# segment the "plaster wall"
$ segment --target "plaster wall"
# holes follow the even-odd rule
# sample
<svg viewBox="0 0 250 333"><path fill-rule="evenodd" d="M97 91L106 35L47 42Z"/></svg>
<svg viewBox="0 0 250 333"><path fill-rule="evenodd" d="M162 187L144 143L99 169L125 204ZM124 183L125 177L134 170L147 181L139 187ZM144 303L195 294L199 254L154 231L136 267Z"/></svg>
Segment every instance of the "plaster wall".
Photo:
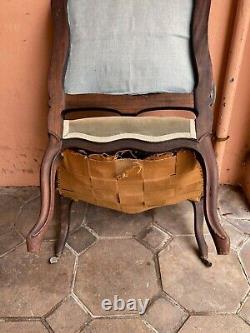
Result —
<svg viewBox="0 0 250 333"><path fill-rule="evenodd" d="M0 36L0 119L1 126L0 137L0 186L26 186L39 184L39 168L41 160L47 141L47 117L48 109L47 76L51 51L51 39L52 31L50 13L50 0L35 1L31 0L8 0L1 3L0 18L1 25ZM246 152L249 148L250 94L249 89L250 81L249 70L250 48L250 36L241 71L240 83L237 89L237 97L235 101L235 109L230 130L230 138L227 144L221 177L221 182L234 184L242 181L242 170L245 159ZM230 0L213 0L209 26L209 36L211 53L214 69L214 75L218 90L218 102L215 108L215 115L219 113L219 102L223 84L223 76L226 64L228 48L236 1Z"/></svg>

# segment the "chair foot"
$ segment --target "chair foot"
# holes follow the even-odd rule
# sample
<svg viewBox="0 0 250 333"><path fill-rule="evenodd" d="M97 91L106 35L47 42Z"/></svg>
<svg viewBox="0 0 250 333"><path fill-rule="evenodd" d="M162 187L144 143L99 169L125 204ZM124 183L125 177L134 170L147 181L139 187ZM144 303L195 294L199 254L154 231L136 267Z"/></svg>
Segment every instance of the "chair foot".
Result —
<svg viewBox="0 0 250 333"><path fill-rule="evenodd" d="M217 252L218 255L228 255L230 251L230 240L226 233L223 239L219 237L214 233L211 230L211 232L214 242Z"/></svg>
<svg viewBox="0 0 250 333"><path fill-rule="evenodd" d="M208 260L208 259L201 256L200 257L200 258L203 264L207 267L208 267L208 268L212 266L212 262Z"/></svg>
<svg viewBox="0 0 250 333"><path fill-rule="evenodd" d="M209 230L213 239L218 255L225 255L229 254L230 250L230 240L226 232L222 226L218 215L217 208L218 184L218 176L217 165L215 155L210 137L206 135L199 143L200 149L201 159L203 170L205 176L204 189L205 200L204 205L205 216Z"/></svg>
<svg viewBox="0 0 250 333"><path fill-rule="evenodd" d="M56 247L56 257L60 258L64 250L67 239L69 234L70 222L70 212L72 201L73 200L61 196L60 199L60 232L58 240Z"/></svg>
<svg viewBox="0 0 250 333"><path fill-rule="evenodd" d="M29 233L26 239L27 245L27 250L30 252L39 252L43 238L47 230L48 226L52 219L54 210L55 190L55 181L56 171L58 166L59 160L59 155L61 148L61 142L57 141L58 140L51 135L49 139L49 144L45 154L43 160L41 168L41 207L40 214L39 218L37 222Z"/></svg>
<svg viewBox="0 0 250 333"><path fill-rule="evenodd" d="M43 234L41 234L33 238L31 234L29 234L26 239L27 251L33 253L39 253L40 251L43 238Z"/></svg>
<svg viewBox="0 0 250 333"><path fill-rule="evenodd" d="M206 210L206 212L205 216L206 216L207 223L209 230L214 242L217 252L218 255L228 255L230 251L230 239L226 232L220 223L220 221L217 210L215 206L211 208L208 204ZM217 225L217 229L220 231L220 235L212 228L212 224L216 224Z"/></svg>
<svg viewBox="0 0 250 333"><path fill-rule="evenodd" d="M59 262L60 258L60 256L53 256L49 259L49 263L51 264L55 264Z"/></svg>
<svg viewBox="0 0 250 333"><path fill-rule="evenodd" d="M211 267L212 263L208 260L208 248L204 235L203 231L204 215L204 200L202 197L199 202L192 202L194 210L194 222L195 236L198 244L200 256L199 257L206 267Z"/></svg>

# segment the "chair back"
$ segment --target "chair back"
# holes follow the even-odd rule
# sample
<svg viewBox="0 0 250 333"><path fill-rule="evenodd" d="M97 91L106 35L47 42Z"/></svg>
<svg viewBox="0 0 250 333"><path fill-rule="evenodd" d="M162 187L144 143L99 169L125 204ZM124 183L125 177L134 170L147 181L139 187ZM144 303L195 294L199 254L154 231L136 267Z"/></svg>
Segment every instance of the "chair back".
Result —
<svg viewBox="0 0 250 333"><path fill-rule="evenodd" d="M52 9L54 21L54 45L49 84L51 110L49 117L49 131L60 137L62 132L62 112L75 111L102 111L115 112L121 115L137 115L143 112L158 110L191 110L197 115L197 132L199 137L212 131L212 113L210 109L213 101L213 88L211 64L208 46L208 20L211 0L72 0L52 0Z"/></svg>

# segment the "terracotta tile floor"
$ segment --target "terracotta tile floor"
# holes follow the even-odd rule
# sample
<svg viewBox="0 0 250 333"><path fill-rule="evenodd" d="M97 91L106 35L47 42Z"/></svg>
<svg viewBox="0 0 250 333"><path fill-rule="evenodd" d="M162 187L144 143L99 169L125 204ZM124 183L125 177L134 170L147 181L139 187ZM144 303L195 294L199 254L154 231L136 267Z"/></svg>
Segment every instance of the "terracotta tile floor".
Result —
<svg viewBox="0 0 250 333"><path fill-rule="evenodd" d="M223 223L231 238L231 252L229 256L217 256L207 229L205 229L210 250L210 258L213 263L212 268L206 268L197 257L197 247L193 233L193 215L191 203L186 202L136 215L126 215L81 203L73 203L71 211L71 231L66 250L58 264L50 265L47 260L52 256L58 228L58 208L48 232L40 255L26 253L25 236L35 221L39 212L39 192L37 188L0 188L0 333L40 333L44 332L67 333L81 332L86 333L142 333L147 332L170 333L174 332L189 333L201 332L236 333L250 332L250 213L239 191L225 185L220 191L219 210ZM151 299L145 313L140 315L137 310L106 311L100 306L103 299L114 300L114 294L125 300L131 299Z"/></svg>

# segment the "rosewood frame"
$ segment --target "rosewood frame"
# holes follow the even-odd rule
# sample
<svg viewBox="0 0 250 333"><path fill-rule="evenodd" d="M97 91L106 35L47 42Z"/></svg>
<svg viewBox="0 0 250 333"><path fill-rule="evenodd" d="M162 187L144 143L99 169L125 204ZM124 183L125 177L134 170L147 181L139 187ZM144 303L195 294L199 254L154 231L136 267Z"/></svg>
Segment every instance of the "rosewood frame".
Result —
<svg viewBox="0 0 250 333"><path fill-rule="evenodd" d="M193 63L197 83L193 93L162 93L143 95L123 95L89 94L70 95L64 93L64 81L70 45L70 35L67 12L67 0L52 0L52 12L54 24L54 40L49 82L50 108L48 120L49 144L41 168L41 207L40 216L36 224L30 232L27 238L28 250L34 252L39 251L43 237L52 218L54 207L56 171L62 150L70 148L81 148L97 153L110 152L122 149L135 149L153 153L172 151L185 148L194 151L202 166L204 177L204 198L198 203L193 203L195 216L195 233L199 247L202 260L207 264L208 252L202 229L204 214L215 244L218 254L228 254L230 245L229 238L220 224L217 212L217 199L218 181L216 160L211 140L212 134L213 115L212 108L214 101L214 87L212 77L212 69L208 46L208 22L211 0L194 0L194 7L191 32L191 44ZM136 140L125 139L107 143L98 144L79 139L62 139L63 117L71 112L74 118L79 118L86 112L92 112L93 116L101 111L103 115L111 112L121 116L131 115L136 116L144 112L155 111L156 115L163 112L167 112L168 109L185 110L195 113L196 117L196 125L197 139L176 139L159 143L149 143ZM67 237L67 228L64 224L59 241L56 256L60 257Z"/></svg>

